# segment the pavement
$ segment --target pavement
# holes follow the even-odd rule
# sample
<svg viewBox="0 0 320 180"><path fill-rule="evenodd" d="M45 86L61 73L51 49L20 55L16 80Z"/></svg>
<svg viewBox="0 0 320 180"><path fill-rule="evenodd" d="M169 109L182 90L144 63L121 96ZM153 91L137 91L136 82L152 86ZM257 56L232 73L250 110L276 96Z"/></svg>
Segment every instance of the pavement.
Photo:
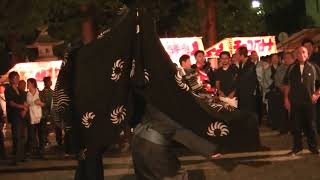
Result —
<svg viewBox="0 0 320 180"><path fill-rule="evenodd" d="M265 127L260 129L261 143L269 149L254 152L232 153L223 155L221 159L214 161L209 161L199 155L193 154L184 155L180 157L183 169L188 170L189 179L194 180L214 180L218 179L229 180L320 180L320 156L311 155L306 148L300 156L288 156L287 154L290 150L292 139L289 134L282 135ZM8 166L9 160L0 161L0 180L27 180L72 180L77 162L70 157L65 157L63 153L57 153L54 145L48 148L46 156L46 160L37 159L35 158L28 162L22 163L17 166ZM110 180L131 180L135 179L130 151L126 153L117 153L106 155L104 159L104 171L105 179ZM6 140L6 146L10 147L10 141ZM307 147L305 142L304 147Z"/></svg>

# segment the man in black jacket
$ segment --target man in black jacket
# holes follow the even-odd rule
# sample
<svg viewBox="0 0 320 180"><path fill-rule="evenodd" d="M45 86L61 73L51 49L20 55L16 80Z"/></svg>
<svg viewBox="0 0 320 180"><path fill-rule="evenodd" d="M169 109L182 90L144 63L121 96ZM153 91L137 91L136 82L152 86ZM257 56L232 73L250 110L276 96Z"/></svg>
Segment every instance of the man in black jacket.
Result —
<svg viewBox="0 0 320 180"><path fill-rule="evenodd" d="M307 137L309 149L313 154L319 154L317 146L316 118L316 108L315 104L320 96L320 88L316 89L315 85L316 81L320 81L320 75L318 66L307 61L308 59L308 50L304 47L300 47L297 53L297 57L298 61L290 65L284 78L283 82L285 86L284 91L284 101L286 109L290 112L292 121L293 131L292 129L293 139L293 145L292 152L290 152L290 155L295 155L301 152L303 148L302 145L302 130Z"/></svg>
<svg viewBox="0 0 320 180"><path fill-rule="evenodd" d="M256 68L255 64L251 61L249 59L248 55L248 51L246 47L241 47L237 50L239 53L240 65L239 70L237 88L237 92L239 100L239 107L241 111L248 112L255 112L255 92L257 84Z"/></svg>
<svg viewBox="0 0 320 180"><path fill-rule="evenodd" d="M7 102L7 108L6 106L7 111L8 121L11 123L12 127L13 148L13 152L15 155L15 157L12 163L12 165L16 165L17 163L25 160L25 149L24 144L25 138L24 134L26 126L26 122L24 118L28 108L27 107L25 103L25 99L24 92L18 89L18 85L20 80L20 77L18 73L14 71L13 71L8 74L10 75L9 76L10 86L7 87L5 91L5 98Z"/></svg>
<svg viewBox="0 0 320 180"><path fill-rule="evenodd" d="M304 39L302 43L302 46L306 47L307 51L308 49L308 54L309 56L308 61L313 63L319 66L320 68L320 54L317 52L315 52L314 43L311 39ZM317 118L317 122L318 132L320 132L320 102L317 102L316 109Z"/></svg>

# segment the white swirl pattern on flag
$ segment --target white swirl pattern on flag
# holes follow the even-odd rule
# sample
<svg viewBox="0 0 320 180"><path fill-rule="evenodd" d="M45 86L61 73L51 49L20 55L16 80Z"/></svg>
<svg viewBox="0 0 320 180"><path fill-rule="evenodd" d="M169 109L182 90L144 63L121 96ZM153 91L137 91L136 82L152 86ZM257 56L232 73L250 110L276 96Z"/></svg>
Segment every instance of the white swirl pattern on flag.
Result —
<svg viewBox="0 0 320 180"><path fill-rule="evenodd" d="M125 119L126 115L126 110L123 105L121 106L120 106L114 109L111 114L111 120L113 124L119 124Z"/></svg>
<svg viewBox="0 0 320 180"><path fill-rule="evenodd" d="M120 59L118 59L114 64L114 66L112 68L112 72L111 79L117 82L120 79L122 72L124 64L124 63L125 62Z"/></svg>
<svg viewBox="0 0 320 180"><path fill-rule="evenodd" d="M130 73L130 78L132 78L135 74L135 65L136 61L134 59L132 62L132 65Z"/></svg>
<svg viewBox="0 0 320 180"><path fill-rule="evenodd" d="M213 123L215 124L211 123L208 128L207 135L215 137L218 136L222 137L223 136L227 136L229 134L229 130L227 126L220 122L217 122ZM217 132L218 131L221 133L217 134Z"/></svg>
<svg viewBox="0 0 320 180"><path fill-rule="evenodd" d="M90 128L91 124L92 126L93 120L94 119L96 115L92 112L88 112L84 114L82 118L82 124L83 124L85 128Z"/></svg>
<svg viewBox="0 0 320 180"><path fill-rule="evenodd" d="M148 83L150 80L150 76L146 69L144 69L145 82Z"/></svg>

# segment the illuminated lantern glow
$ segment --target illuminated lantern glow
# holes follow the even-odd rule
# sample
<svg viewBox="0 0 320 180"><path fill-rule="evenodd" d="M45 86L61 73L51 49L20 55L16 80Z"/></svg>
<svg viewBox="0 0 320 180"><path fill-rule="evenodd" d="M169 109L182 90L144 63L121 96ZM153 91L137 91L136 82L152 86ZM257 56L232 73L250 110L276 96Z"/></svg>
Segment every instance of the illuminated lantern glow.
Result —
<svg viewBox="0 0 320 180"><path fill-rule="evenodd" d="M204 48L201 37L187 37L183 38L161 38L160 40L163 46L173 62L180 66L179 62L179 58L183 55L186 54L190 56L191 57L191 61L193 64L195 63L194 54L197 50L204 50Z"/></svg>
<svg viewBox="0 0 320 180"><path fill-rule="evenodd" d="M8 73L14 71L18 72L20 76L20 80L25 80L25 81L29 78L35 78L37 82L39 90L41 90L44 88L43 79L45 77L50 76L52 81L52 88L54 88L56 83L57 78L59 73L62 62L61 60L57 61L51 61L37 62L19 63L14 66Z"/></svg>
<svg viewBox="0 0 320 180"><path fill-rule="evenodd" d="M221 52L223 51L227 51L231 53L232 54L234 54L239 47L247 47L249 54L253 51L257 52L259 56L264 56L269 55L275 53L277 53L277 48L276 43L275 36L259 36L255 37L240 37L226 38L205 50L206 53L208 57L218 57Z"/></svg>

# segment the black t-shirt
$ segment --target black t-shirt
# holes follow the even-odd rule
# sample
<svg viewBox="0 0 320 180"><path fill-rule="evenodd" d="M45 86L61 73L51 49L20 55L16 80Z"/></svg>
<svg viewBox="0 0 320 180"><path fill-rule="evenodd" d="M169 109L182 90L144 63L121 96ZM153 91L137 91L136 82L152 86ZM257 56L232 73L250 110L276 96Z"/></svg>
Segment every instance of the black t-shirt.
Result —
<svg viewBox="0 0 320 180"><path fill-rule="evenodd" d="M207 73L209 80L210 85L214 87L215 87L216 77L216 71L214 71L214 70L210 68L209 72Z"/></svg>
<svg viewBox="0 0 320 180"><path fill-rule="evenodd" d="M21 91L19 91L19 94L14 90L12 86L8 86L5 90L6 105L7 113L10 122L11 120L11 119L16 117L20 115L20 113L22 110L18 108L10 106L10 101L12 101L18 104L19 104L23 105L26 100L26 93Z"/></svg>
<svg viewBox="0 0 320 180"><path fill-rule="evenodd" d="M216 75L216 81L220 81L220 90L227 96L233 91L235 90L236 81L237 77L237 72L238 72L237 68L233 66L229 66L229 68L225 70L222 67L217 70Z"/></svg>

